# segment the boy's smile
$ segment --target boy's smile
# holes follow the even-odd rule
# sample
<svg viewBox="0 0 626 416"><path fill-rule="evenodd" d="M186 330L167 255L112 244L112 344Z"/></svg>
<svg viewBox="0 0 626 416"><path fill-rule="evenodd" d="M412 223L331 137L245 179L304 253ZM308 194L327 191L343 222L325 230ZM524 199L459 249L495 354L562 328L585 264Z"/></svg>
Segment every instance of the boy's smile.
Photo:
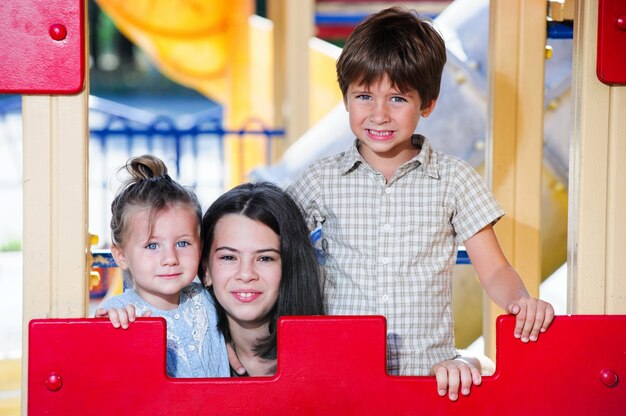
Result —
<svg viewBox="0 0 626 416"><path fill-rule="evenodd" d="M422 108L422 102L417 91L413 90L401 92L392 84L386 74L381 79L369 85L350 84L344 100L349 116L351 129L360 142L359 151L365 160L375 169L380 171L389 179L398 167L418 154L418 150L411 143L411 137L414 133L420 118L428 116L435 107L435 100Z"/></svg>

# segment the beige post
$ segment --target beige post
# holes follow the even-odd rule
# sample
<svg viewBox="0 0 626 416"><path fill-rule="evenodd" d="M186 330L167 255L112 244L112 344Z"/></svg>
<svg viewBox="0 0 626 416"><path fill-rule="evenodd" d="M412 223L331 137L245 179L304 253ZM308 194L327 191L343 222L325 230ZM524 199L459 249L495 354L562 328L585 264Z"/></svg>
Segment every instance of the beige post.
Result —
<svg viewBox="0 0 626 416"><path fill-rule="evenodd" d="M88 100L89 90L87 86L81 94L70 96L24 96L22 102L24 172L23 199L24 214L23 237L23 309L21 415L27 415L28 325L31 319L46 318L85 317L88 310L88 281L87 252L90 248L88 234ZM85 57L88 50L85 45ZM85 84L89 84L86 75Z"/></svg>
<svg viewBox="0 0 626 416"><path fill-rule="evenodd" d="M286 146L290 145L309 129L309 40L314 34L314 0L269 0L268 5L269 16L274 24L274 98L276 113L276 126L284 126L286 133Z"/></svg>
<svg viewBox="0 0 626 416"><path fill-rule="evenodd" d="M541 275L541 242L540 237L541 185L544 99L543 95L546 28L546 0L491 0L490 5L489 69L489 83L490 97L488 105L490 128L488 132L488 149L486 158L487 178L497 199L507 214L494 228L505 254L515 269L519 272L531 295L537 297ZM484 303L483 333L485 338L485 353L491 357L495 357L495 318L504 311L487 299Z"/></svg>
<svg viewBox="0 0 626 416"><path fill-rule="evenodd" d="M574 60L572 69L574 104L574 134L570 155L569 192L568 266L568 313L581 314L626 314L626 214L626 163L626 86L608 86L600 82L596 75L598 12L598 0L575 2L575 24L573 51Z"/></svg>

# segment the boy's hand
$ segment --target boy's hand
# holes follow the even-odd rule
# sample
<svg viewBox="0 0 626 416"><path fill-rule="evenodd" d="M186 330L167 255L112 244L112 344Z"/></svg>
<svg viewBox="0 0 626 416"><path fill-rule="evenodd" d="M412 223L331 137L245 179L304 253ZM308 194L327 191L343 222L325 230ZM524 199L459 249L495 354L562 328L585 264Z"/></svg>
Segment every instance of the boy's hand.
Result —
<svg viewBox="0 0 626 416"><path fill-rule="evenodd" d="M509 313L516 315L516 324L514 332L514 336L521 339L522 342L537 341L540 332L546 332L554 318L554 310L551 304L542 300L529 297L525 297L508 305L507 309Z"/></svg>
<svg viewBox="0 0 626 416"><path fill-rule="evenodd" d="M129 323L134 322L136 318L136 311L134 305L128 304L121 308L112 308L108 309L98 308L95 313L95 317L108 317L114 327L117 328L127 329L129 327ZM147 317L151 316L151 311L147 310L142 316Z"/></svg>
<svg viewBox="0 0 626 416"><path fill-rule="evenodd" d="M431 369L431 374L436 375L438 394L443 397L448 393L448 396L451 401L456 401L459 396L459 386L462 395L466 396L470 394L472 385L480 385L482 380L479 368L461 359L452 359L435 364Z"/></svg>

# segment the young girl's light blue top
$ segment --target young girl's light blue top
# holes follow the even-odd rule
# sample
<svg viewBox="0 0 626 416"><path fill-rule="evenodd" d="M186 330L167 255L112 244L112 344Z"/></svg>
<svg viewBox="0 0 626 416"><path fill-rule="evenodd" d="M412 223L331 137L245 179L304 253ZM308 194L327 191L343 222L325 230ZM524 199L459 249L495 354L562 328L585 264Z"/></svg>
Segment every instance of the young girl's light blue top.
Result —
<svg viewBox="0 0 626 416"><path fill-rule="evenodd" d="M166 362L167 374L172 377L229 377L230 373L225 343L223 336L217 327L217 317L213 299L204 287L197 283L193 283L181 290L180 305L174 310L161 310L151 305L141 298L134 289L128 289L122 294L111 298L102 303L101 308L118 308L130 304L134 305L138 316L150 310L153 317L163 317L167 324L167 357Z"/></svg>

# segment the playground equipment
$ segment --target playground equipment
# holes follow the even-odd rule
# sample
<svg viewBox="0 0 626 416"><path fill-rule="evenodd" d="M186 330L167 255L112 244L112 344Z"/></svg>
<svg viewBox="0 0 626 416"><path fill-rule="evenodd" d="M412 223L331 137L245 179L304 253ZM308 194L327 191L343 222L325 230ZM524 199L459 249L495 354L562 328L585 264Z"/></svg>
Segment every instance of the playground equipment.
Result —
<svg viewBox="0 0 626 416"><path fill-rule="evenodd" d="M620 314L626 312L623 295L626 291L624 245L626 220L622 214L626 205L625 165L621 162L626 156L625 120L618 116L626 111L623 86L601 84L596 75L596 56L603 45L597 42L599 8L611 5L609 17L617 19L626 12L619 8L623 3L609 0L575 2L576 29L574 33L573 103L573 134L569 180L569 283L568 310L574 313ZM23 99L24 131L25 230L24 235L24 320L84 316L86 301L86 249L88 245L86 225L86 179L87 154L85 146L87 94L83 90L80 94L30 96L26 91ZM492 119L495 166L487 166L487 172L493 172L497 191L513 197L513 222L499 225L514 234L503 239L506 252L511 246L515 268L526 265L519 256L535 247L516 236L530 229L537 235L538 224L523 211L537 199L539 192L527 192L526 179L539 171L531 158L526 158L528 131L522 115L536 121L530 114L543 107L524 104L538 102L533 75L526 72L528 62L536 63L541 36L529 40L545 19L545 2L537 0L491 0L490 23L494 33L490 75L499 82L491 82L488 106ZM589 375L607 395L605 413L615 413L624 408L621 375L623 367L587 367L589 357L604 358L604 345L623 358L623 321L617 325L608 327L603 335L594 331L598 323L587 325L581 320L572 321L575 327L562 332L557 319L553 330L556 339L575 334L565 352L586 341L583 358L564 363L549 349L531 357L505 343L498 351L502 354L511 347L516 359L523 357L552 372L540 375L525 385L524 401L546 398L546 409L558 414L558 404L567 401L583 411L593 405L586 398L597 397L597 384L585 383L581 390L567 383L580 379L581 374ZM431 406L455 406L438 397L419 395L418 403L406 388L411 378L391 379L392 387L405 393L400 400L394 400L399 406L420 405L418 412ZM205 381L196 381L203 394L190 395L194 381L172 380L180 402L203 408L210 405ZM225 393L232 383L239 382L243 392L266 388L261 379L213 381L215 392ZM49 381L47 391L66 392L77 385L47 372L42 382ZM85 388L118 376L108 367L94 374L91 370L80 385ZM488 414L492 401L478 388L465 404ZM512 126L517 141L505 149L513 158L501 157L502 145L511 135L501 133L503 124ZM85 402L98 404L112 391L86 391ZM22 389L25 398L29 387L36 389L43 379L31 374ZM24 358L36 368L40 350L24 350ZM154 393L132 378L142 373L143 367L131 373L125 384L142 386L141 392ZM147 381L163 382L153 367L146 367ZM506 390L499 396L509 412L515 404ZM11 7L25 7L23 1L8 1L0 9L2 15ZM79 2L66 0L48 4L51 17L62 2L76 6ZM129 340L140 343L142 354L150 355L155 344ZM554 370L568 378L544 385ZM36 413L44 404L33 397L34 402L23 401L22 409L32 404ZM513 122L501 122L501 113L514 113ZM492 391L497 392L496 382L505 378L504 371L492 380ZM358 398L364 403L374 396L366 389ZM166 385L158 398L173 398ZM318 380L317 374L309 378L300 374L298 380L302 382ZM425 388L432 392L433 379L423 379ZM348 382L341 380L335 387L341 392ZM141 396L135 395L126 402L133 406ZM62 47L49 40L43 48ZM89 326L95 329L108 323L91 322ZM93 369L93 355L89 355L89 364L81 367ZM503 24L510 33L498 37ZM42 344L33 331L33 346ZM68 32L67 42L75 42L74 33ZM549 353L550 360L539 360L543 353ZM65 338L59 329L52 338ZM295 394L307 393L300 384ZM551 403L547 392L553 394L557 404ZM48 24L39 33L48 36ZM172 408L151 413L171 413ZM129 356L118 356L127 365ZM283 394L287 389L277 389L274 394ZM544 340L552 346L549 332ZM389 392L390 387L382 384L381 390ZM525 49L530 40L534 50ZM539 89L543 101L543 81ZM531 140L543 136L533 133ZM565 353L561 344L557 354ZM540 348L541 341L530 346ZM159 355L164 355L161 341Z"/></svg>
<svg viewBox="0 0 626 416"><path fill-rule="evenodd" d="M455 402L437 395L434 377L390 376L386 374L385 344L386 334L384 317L293 317L280 319L278 331L278 369L273 377L214 379L172 379L165 375L165 324L162 318L143 318L126 330L115 330L107 320L35 320L30 323L29 412L30 416L79 414L212 415L416 415L524 415L535 413L550 415L601 414L617 414L626 407L626 384L623 379L626 369L626 316L582 316L558 316L550 329L538 342L525 344L513 337L514 317L500 317L497 323L498 339L497 371L493 376L484 377L481 385L473 387L469 397L462 396ZM108 360L93 360L93 350L106 351Z"/></svg>

